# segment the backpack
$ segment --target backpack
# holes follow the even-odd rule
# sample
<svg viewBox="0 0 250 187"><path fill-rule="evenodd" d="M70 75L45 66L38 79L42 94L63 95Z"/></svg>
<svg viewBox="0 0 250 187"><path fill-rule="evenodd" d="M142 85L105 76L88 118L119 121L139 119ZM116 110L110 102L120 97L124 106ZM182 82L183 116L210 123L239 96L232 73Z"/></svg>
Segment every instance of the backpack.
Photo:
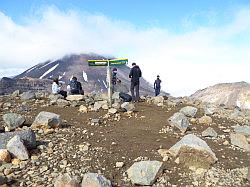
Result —
<svg viewBox="0 0 250 187"><path fill-rule="evenodd" d="M128 94L121 92L120 91L119 96L124 102L131 102L132 100L132 96L131 96Z"/></svg>
<svg viewBox="0 0 250 187"><path fill-rule="evenodd" d="M78 82L76 81L70 81L70 90L76 91L77 89L78 91Z"/></svg>

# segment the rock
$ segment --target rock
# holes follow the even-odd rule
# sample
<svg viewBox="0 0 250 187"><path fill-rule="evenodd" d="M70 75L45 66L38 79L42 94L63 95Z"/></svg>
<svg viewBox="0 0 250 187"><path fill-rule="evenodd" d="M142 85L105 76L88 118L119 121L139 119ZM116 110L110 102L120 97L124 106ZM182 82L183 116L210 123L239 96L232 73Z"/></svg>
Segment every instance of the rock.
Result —
<svg viewBox="0 0 250 187"><path fill-rule="evenodd" d="M17 135L15 136L10 140L9 141L6 146L8 151L10 152L10 154L17 158L21 160L25 160L29 159L29 154L27 149L24 144L22 138L21 140L20 136Z"/></svg>
<svg viewBox="0 0 250 187"><path fill-rule="evenodd" d="M250 136L250 127L245 125L243 126L236 126L234 127L234 131L239 134L245 135L246 136Z"/></svg>
<svg viewBox="0 0 250 187"><path fill-rule="evenodd" d="M213 115L217 110L217 108L215 106L211 105L205 105L204 107L204 111L205 115Z"/></svg>
<svg viewBox="0 0 250 187"><path fill-rule="evenodd" d="M64 97L62 95L58 94L50 94L48 98L53 102L55 102L59 99L64 99Z"/></svg>
<svg viewBox="0 0 250 187"><path fill-rule="evenodd" d="M194 166L198 168L208 168L218 160L213 152L207 144L207 143L198 137L192 134L185 135L182 139L169 149L169 153L176 157L177 156L179 156L180 162L180 163L184 163L187 166Z"/></svg>
<svg viewBox="0 0 250 187"><path fill-rule="evenodd" d="M140 185L152 185L156 179L156 177L160 170L163 163L158 161L141 161L133 164L127 171L128 177L131 181L133 184Z"/></svg>
<svg viewBox="0 0 250 187"><path fill-rule="evenodd" d="M161 156L162 158L163 156L163 161L168 161L169 157L169 154L168 149L159 149L158 152Z"/></svg>
<svg viewBox="0 0 250 187"><path fill-rule="evenodd" d="M20 91L18 90L14 91L11 95L13 97L18 97L20 95Z"/></svg>
<svg viewBox="0 0 250 187"><path fill-rule="evenodd" d="M246 151L250 151L250 145L247 140L247 139L244 135L240 134L232 134L234 133L230 134L231 144L235 145L236 146L246 150Z"/></svg>
<svg viewBox="0 0 250 187"><path fill-rule="evenodd" d="M199 120L198 120L200 124L211 124L212 122L212 118L209 116L201 116L203 117L199 118Z"/></svg>
<svg viewBox="0 0 250 187"><path fill-rule="evenodd" d="M85 96L83 95L68 95L66 98L66 100L71 101L81 101L85 99Z"/></svg>
<svg viewBox="0 0 250 187"><path fill-rule="evenodd" d="M196 114L198 110L197 108L190 106L185 106L187 107L183 107L180 111L182 113L186 116L189 117L195 117Z"/></svg>
<svg viewBox="0 0 250 187"><path fill-rule="evenodd" d="M47 128L55 128L60 126L61 124L61 122L60 115L54 113L42 111L42 112L39 113L36 117L31 127L34 129Z"/></svg>
<svg viewBox="0 0 250 187"><path fill-rule="evenodd" d="M118 109L122 106L117 102L118 103L113 103L112 106L113 108Z"/></svg>
<svg viewBox="0 0 250 187"><path fill-rule="evenodd" d="M189 122L187 118L183 113L178 112L176 113L168 119L170 125L173 126L177 127L180 131L184 133L185 132L186 132L189 126Z"/></svg>
<svg viewBox="0 0 250 187"><path fill-rule="evenodd" d="M34 132L35 131L29 130L25 130L23 131L18 131L12 132L0 133L0 149L5 149L6 147L7 142L15 136L17 135L20 136L24 143L26 147L31 149L36 148L36 136Z"/></svg>
<svg viewBox="0 0 250 187"><path fill-rule="evenodd" d="M25 92L20 95L22 101L23 100L27 100L36 99L36 96L34 92L28 91L29 92Z"/></svg>
<svg viewBox="0 0 250 187"><path fill-rule="evenodd" d="M248 172L246 178L249 182L250 180L250 167L248 167Z"/></svg>
<svg viewBox="0 0 250 187"><path fill-rule="evenodd" d="M116 162L116 168L122 168L124 166L124 162Z"/></svg>
<svg viewBox="0 0 250 187"><path fill-rule="evenodd" d="M21 160L17 158L12 159L12 162L10 162L14 165L19 165L21 162Z"/></svg>
<svg viewBox="0 0 250 187"><path fill-rule="evenodd" d="M5 176L1 175L0 176L0 185L3 185L7 183L7 178Z"/></svg>
<svg viewBox="0 0 250 187"><path fill-rule="evenodd" d="M79 112L86 113L88 112L88 108L86 106L82 105L79 107Z"/></svg>
<svg viewBox="0 0 250 187"><path fill-rule="evenodd" d="M13 130L23 125L25 121L25 119L22 115L14 113L8 113L3 115L3 119L8 129L9 130Z"/></svg>
<svg viewBox="0 0 250 187"><path fill-rule="evenodd" d="M104 103L96 102L94 104L94 108L93 109L94 111L98 111L100 108L101 110L101 108L103 104Z"/></svg>
<svg viewBox="0 0 250 187"><path fill-rule="evenodd" d="M96 173L85 173L83 177L81 186L84 187L112 187L111 182L103 176Z"/></svg>
<svg viewBox="0 0 250 187"><path fill-rule="evenodd" d="M202 136L205 137L217 137L218 135L214 129L210 127L207 128L207 129L202 132Z"/></svg>
<svg viewBox="0 0 250 187"><path fill-rule="evenodd" d="M107 104L103 104L102 107L102 109L107 110L109 109L109 105Z"/></svg>
<svg viewBox="0 0 250 187"><path fill-rule="evenodd" d="M163 104L164 100L164 97L162 96L157 96L152 98L154 104L159 105L157 104L161 103Z"/></svg>
<svg viewBox="0 0 250 187"><path fill-rule="evenodd" d="M100 119L96 118L95 119L91 119L90 123L92 124L90 125L99 125L100 123Z"/></svg>
<svg viewBox="0 0 250 187"><path fill-rule="evenodd" d="M117 113L117 109L113 108L110 108L108 111L108 113L113 114Z"/></svg>
<svg viewBox="0 0 250 187"><path fill-rule="evenodd" d="M112 99L117 100L121 99L120 98L120 95L119 97L120 92L114 92L112 96Z"/></svg>
<svg viewBox="0 0 250 187"><path fill-rule="evenodd" d="M42 91L39 91L35 92L36 99L42 99L46 97L46 95L47 97L49 93L47 92Z"/></svg>
<svg viewBox="0 0 250 187"><path fill-rule="evenodd" d="M58 99L56 102L58 106L63 107L69 106L70 104L70 102L66 100L62 99Z"/></svg>
<svg viewBox="0 0 250 187"><path fill-rule="evenodd" d="M5 163L9 163L11 161L11 157L7 149L0 149L0 163L4 162Z"/></svg>
<svg viewBox="0 0 250 187"><path fill-rule="evenodd" d="M134 104L128 102L124 102L121 106L121 108L125 109L127 112L132 112L136 109L135 108Z"/></svg>
<svg viewBox="0 0 250 187"><path fill-rule="evenodd" d="M60 175L60 176L56 178L54 185L56 187L80 187L80 183L77 177L73 177L66 173L67 174Z"/></svg>

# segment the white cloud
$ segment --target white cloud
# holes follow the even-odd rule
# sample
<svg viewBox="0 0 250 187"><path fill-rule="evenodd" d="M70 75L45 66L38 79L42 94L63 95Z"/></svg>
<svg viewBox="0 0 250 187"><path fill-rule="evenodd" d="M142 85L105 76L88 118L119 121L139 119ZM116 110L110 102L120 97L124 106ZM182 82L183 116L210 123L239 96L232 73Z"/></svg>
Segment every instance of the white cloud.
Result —
<svg viewBox="0 0 250 187"><path fill-rule="evenodd" d="M128 57L131 62L135 61L142 68L144 77L152 83L158 73L163 80L162 87L173 95L187 95L192 93L197 90L216 83L222 82L245 81L250 82L249 72L250 66L250 41L244 41L244 45L234 44L238 37L245 37L245 33L250 33L250 10L246 9L241 10L232 17L232 21L226 25L216 26L197 27L192 30L177 34L162 28L139 29L131 23L124 21L114 20L103 15L76 12L74 11L62 12L54 8L48 8L42 12L41 17L28 18L25 24L21 25L16 23L6 15L0 12L0 67L2 71L7 68L25 68L50 59L60 58L66 54L73 53L81 53L92 52L120 57Z"/></svg>

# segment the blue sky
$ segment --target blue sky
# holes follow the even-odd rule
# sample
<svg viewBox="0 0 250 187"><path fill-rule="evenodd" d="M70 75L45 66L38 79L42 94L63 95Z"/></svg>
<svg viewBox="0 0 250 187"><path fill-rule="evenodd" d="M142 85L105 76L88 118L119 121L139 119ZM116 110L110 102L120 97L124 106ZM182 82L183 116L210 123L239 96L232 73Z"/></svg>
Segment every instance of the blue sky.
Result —
<svg viewBox="0 0 250 187"><path fill-rule="evenodd" d="M154 0L122 0L53 0L33 0L0 0L0 77L16 74L32 66L49 59L54 60L72 53L87 53L91 52L125 58L129 58L129 62L137 62L142 68L144 77L150 82L154 81L156 75L160 74L163 81L163 88L174 95L188 95L199 89L221 82L250 81L249 71L250 67L250 0Z"/></svg>

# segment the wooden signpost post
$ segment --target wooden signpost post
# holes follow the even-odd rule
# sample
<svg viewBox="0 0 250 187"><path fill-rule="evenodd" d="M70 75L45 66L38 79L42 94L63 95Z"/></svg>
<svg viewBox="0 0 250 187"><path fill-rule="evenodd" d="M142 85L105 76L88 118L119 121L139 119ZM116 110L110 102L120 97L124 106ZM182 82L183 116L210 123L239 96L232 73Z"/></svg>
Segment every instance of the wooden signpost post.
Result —
<svg viewBox="0 0 250 187"><path fill-rule="evenodd" d="M114 59L110 60L106 59L108 60L88 60L88 65L91 66L106 66L107 68L107 75L108 93L109 103L111 107L112 104L112 86L111 82L112 77L111 72L111 67L114 66L126 65L128 63L128 59Z"/></svg>

